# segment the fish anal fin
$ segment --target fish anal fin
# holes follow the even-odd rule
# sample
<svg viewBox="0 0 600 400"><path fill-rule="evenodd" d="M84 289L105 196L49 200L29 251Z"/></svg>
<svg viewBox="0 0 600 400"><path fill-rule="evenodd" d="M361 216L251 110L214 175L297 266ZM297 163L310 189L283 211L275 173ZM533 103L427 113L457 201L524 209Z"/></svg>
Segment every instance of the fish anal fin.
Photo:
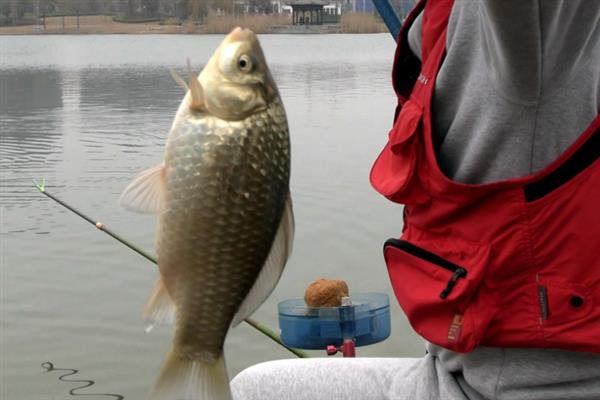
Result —
<svg viewBox="0 0 600 400"><path fill-rule="evenodd" d="M126 187L120 197L119 202L122 207L131 211L142 213L158 213L162 210L164 193L165 179L164 163L163 163L142 172Z"/></svg>
<svg viewBox="0 0 600 400"><path fill-rule="evenodd" d="M293 238L294 234L294 221L291 197L288 195L279 227L272 245L270 253L257 278L257 279L239 308L230 325L235 326L253 313L268 297L273 291L283 272L284 267L292 251Z"/></svg>
<svg viewBox="0 0 600 400"><path fill-rule="evenodd" d="M164 284L162 278L159 278L156 283L152 292L146 304L143 314L144 321L150 326L157 324L172 324L175 320L175 305Z"/></svg>

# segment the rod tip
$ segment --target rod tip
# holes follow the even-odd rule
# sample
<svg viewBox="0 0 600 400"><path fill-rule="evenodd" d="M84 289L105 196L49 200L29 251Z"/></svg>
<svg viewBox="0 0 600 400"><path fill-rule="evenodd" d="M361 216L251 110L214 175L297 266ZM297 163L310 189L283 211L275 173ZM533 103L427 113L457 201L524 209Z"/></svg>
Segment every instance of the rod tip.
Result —
<svg viewBox="0 0 600 400"><path fill-rule="evenodd" d="M36 181L37 180L33 179L33 182L37 189L42 193L46 192L45 191L45 178L42 178L42 182L41 183Z"/></svg>

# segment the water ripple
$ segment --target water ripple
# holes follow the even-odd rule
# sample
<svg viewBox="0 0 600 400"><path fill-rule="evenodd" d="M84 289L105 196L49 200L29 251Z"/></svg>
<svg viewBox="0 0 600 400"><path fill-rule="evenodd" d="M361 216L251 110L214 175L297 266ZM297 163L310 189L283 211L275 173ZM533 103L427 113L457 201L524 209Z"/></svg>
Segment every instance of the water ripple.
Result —
<svg viewBox="0 0 600 400"><path fill-rule="evenodd" d="M46 178L48 190L145 248L153 249L155 217L125 212L117 205L120 192L137 173L160 162L171 123L183 94L167 72L171 66L184 71L187 56L197 71L218 43L221 36L66 36L0 37L0 194L0 278L2 335L8 345L1 356L10 366L0 384L11 399L33 399L48 393L47 381L28 379L32 358L52 358L51 351L67 365L96 366L94 379L109 382L125 397L141 398L154 377L170 335L169 328L144 336L139 315L156 275L156 269L40 194L33 186L32 179ZM294 254L276 291L278 298L301 296L307 283L323 274L346 279L354 291L389 290L381 254L381 240L401 229L400 207L384 208L368 186L368 168L385 139L393 113L395 99L389 80L394 45L388 35L308 35L288 36L274 35L260 37L286 108L292 143L292 184L297 226ZM275 358L257 336L257 346L246 346L253 334L243 330L234 330L227 344L230 356L228 366L232 375L251 364ZM419 340L385 343L368 355L381 356L402 353L416 355ZM276 325L276 297L270 298L261 309L267 320Z"/></svg>

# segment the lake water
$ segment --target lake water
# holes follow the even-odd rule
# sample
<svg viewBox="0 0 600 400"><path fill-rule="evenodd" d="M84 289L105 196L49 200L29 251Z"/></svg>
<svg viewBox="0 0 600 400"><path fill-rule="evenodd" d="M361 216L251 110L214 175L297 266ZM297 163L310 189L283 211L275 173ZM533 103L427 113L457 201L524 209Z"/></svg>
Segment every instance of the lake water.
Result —
<svg viewBox="0 0 600 400"><path fill-rule="evenodd" d="M60 372L44 372L40 364L49 360L59 367L80 369L79 379L94 379L97 384L81 393L118 393L129 399L142 399L154 380L169 344L172 328L162 325L147 335L140 315L157 275L155 266L37 192L31 180L45 178L48 190L147 250L153 251L154 217L129 213L116 205L120 192L138 172L160 162L168 129L183 93L167 72L171 67L184 71L187 57L198 71L222 39L217 36L0 36L0 388L0 399L42 400L67 398L73 385L57 381ZM386 342L358 349L359 356L414 356L423 354L422 342L411 330L393 298L382 256L383 240L398 235L401 229L401 209L373 192L368 181L369 168L386 140L395 105L390 79L394 43L389 34L372 35L261 36L261 41L287 110L292 142L292 188L296 220L294 253L276 290L253 317L276 329L277 325L276 303L286 298L302 297L307 284L319 277L346 279L352 292L381 291L392 297L392 336ZM245 324L231 331L226 342L226 357L231 376L254 363L293 356ZM310 352L315 356L324 356L324 352Z"/></svg>

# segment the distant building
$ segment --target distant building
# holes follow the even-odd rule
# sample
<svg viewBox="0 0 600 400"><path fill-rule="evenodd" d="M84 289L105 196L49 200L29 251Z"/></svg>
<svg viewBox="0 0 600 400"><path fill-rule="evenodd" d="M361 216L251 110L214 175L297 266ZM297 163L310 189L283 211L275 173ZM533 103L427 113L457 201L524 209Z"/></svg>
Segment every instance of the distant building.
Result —
<svg viewBox="0 0 600 400"><path fill-rule="evenodd" d="M328 5L331 2L328 0L286 0L286 4L292 7L292 21L294 25L323 25L323 20L324 6Z"/></svg>
<svg viewBox="0 0 600 400"><path fill-rule="evenodd" d="M293 0L271 0L272 10L273 13L286 14L292 14L292 8L291 4ZM328 0L323 2L325 4L323 7L323 11L325 14L336 15L341 15L341 5L344 0ZM246 0L239 0L244 1Z"/></svg>

